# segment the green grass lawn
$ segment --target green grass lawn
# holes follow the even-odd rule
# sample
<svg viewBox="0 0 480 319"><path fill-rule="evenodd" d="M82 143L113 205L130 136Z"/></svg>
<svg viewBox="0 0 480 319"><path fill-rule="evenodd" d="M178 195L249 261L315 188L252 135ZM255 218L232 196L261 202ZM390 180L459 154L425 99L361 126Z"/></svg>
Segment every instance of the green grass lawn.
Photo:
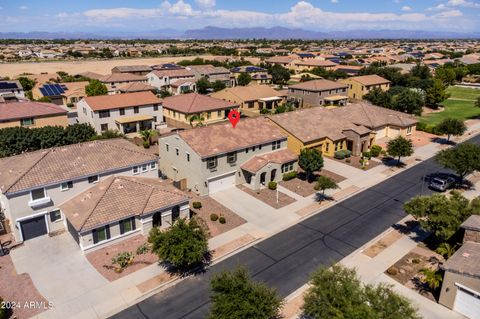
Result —
<svg viewBox="0 0 480 319"><path fill-rule="evenodd" d="M475 99L480 95L480 90L476 89L453 87L449 87L447 91L451 94L450 98L442 103L445 107L444 111L437 113L432 113L425 116L419 117L419 120L430 125L436 125L446 118L455 118L463 120L480 117L480 108L475 107L474 104ZM466 101L460 100L455 100L458 99L463 99Z"/></svg>

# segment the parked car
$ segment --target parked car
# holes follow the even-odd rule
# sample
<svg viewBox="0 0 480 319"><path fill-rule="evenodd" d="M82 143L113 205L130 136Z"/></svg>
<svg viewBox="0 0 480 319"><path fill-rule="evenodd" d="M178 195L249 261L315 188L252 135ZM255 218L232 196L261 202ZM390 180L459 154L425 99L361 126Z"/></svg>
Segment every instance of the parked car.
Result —
<svg viewBox="0 0 480 319"><path fill-rule="evenodd" d="M429 187L434 190L438 191L443 192L447 190L452 187L452 186L455 182L455 179L452 177L434 177L430 182Z"/></svg>

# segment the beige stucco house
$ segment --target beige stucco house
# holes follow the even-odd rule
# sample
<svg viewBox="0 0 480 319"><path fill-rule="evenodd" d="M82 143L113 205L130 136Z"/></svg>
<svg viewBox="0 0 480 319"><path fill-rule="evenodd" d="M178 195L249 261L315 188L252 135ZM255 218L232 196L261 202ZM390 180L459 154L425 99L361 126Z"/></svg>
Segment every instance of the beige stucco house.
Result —
<svg viewBox="0 0 480 319"><path fill-rule="evenodd" d="M323 79L317 79L289 86L288 91L288 100L290 101L299 107L312 107L328 105L346 105L348 98L348 86L345 84Z"/></svg>
<svg viewBox="0 0 480 319"><path fill-rule="evenodd" d="M363 76L357 76L343 79L339 81L346 84L349 86L348 93L348 97L351 99L363 99L363 96L371 91L376 88L380 89L383 91L388 91L390 87L390 81L381 77L377 75L367 75Z"/></svg>
<svg viewBox="0 0 480 319"><path fill-rule="evenodd" d="M26 101L20 102L9 102L0 103L0 128L13 127L20 127L37 128L47 126L61 126L66 127L68 124L67 111L57 105L50 103L45 103Z"/></svg>

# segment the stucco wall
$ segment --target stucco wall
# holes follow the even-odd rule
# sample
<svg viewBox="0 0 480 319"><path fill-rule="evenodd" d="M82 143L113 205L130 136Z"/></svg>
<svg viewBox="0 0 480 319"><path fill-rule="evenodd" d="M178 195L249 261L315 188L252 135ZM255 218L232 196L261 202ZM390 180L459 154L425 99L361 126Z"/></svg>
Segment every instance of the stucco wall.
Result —
<svg viewBox="0 0 480 319"><path fill-rule="evenodd" d="M66 127L68 124L68 119L66 114L62 115L61 115L42 117L35 117L34 120L34 124L30 126L27 127L29 128L37 128L47 126L61 126ZM1 128L12 127L17 127L21 126L21 121L19 120L14 120L16 121L6 122L0 122L0 130Z"/></svg>
<svg viewBox="0 0 480 319"><path fill-rule="evenodd" d="M457 288L454 283L458 283L471 289L480 292L480 278L476 278L470 277L447 271L444 275L440 296L439 303L451 309L452 309L454 304L457 291Z"/></svg>
<svg viewBox="0 0 480 319"><path fill-rule="evenodd" d="M316 92L299 89L290 88L288 92L288 98L297 100L295 101L301 100L300 107L304 107L304 108L320 106L325 104L324 98L336 95L342 95L347 96L348 92L347 88L319 91Z"/></svg>

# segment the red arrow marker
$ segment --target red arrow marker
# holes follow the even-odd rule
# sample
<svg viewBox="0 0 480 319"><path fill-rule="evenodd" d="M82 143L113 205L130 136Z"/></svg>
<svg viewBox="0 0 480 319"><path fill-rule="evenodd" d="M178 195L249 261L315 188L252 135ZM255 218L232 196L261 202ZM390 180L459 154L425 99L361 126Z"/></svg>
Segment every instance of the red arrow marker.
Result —
<svg viewBox="0 0 480 319"><path fill-rule="evenodd" d="M240 120L240 113L236 110L231 110L228 115L228 118L233 127L234 128L235 128L237 124Z"/></svg>

